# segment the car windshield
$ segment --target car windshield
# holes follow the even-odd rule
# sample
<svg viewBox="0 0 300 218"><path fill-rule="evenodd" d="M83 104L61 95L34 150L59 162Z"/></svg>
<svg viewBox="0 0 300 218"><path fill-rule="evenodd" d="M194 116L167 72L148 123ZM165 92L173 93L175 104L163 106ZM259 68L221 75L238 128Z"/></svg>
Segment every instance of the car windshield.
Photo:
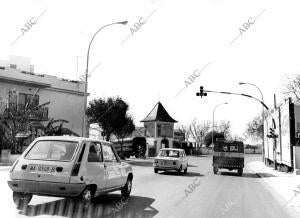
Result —
<svg viewBox="0 0 300 218"><path fill-rule="evenodd" d="M27 159L38 159L47 160L66 161L70 161L72 158L76 148L78 144L77 142L63 141L50 141L42 140L44 141L39 141L35 143L31 150L30 150L26 156Z"/></svg>
<svg viewBox="0 0 300 218"><path fill-rule="evenodd" d="M161 150L159 156L160 157L174 157L179 158L179 151L175 150Z"/></svg>

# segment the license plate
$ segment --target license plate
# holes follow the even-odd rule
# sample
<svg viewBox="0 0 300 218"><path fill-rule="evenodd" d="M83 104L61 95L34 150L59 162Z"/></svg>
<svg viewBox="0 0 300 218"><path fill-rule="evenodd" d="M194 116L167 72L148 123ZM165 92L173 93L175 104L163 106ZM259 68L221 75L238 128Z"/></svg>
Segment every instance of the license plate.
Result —
<svg viewBox="0 0 300 218"><path fill-rule="evenodd" d="M50 173L55 172L55 168L54 166L42 165L29 165L29 171L40 172Z"/></svg>

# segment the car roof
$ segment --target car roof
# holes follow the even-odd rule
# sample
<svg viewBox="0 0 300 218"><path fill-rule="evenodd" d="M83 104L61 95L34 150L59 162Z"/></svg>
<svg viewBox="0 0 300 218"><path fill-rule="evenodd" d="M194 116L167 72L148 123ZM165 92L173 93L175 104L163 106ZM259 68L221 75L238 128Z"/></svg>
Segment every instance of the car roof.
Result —
<svg viewBox="0 0 300 218"><path fill-rule="evenodd" d="M163 148L159 150L171 150L180 151L184 151L184 149L172 148Z"/></svg>
<svg viewBox="0 0 300 218"><path fill-rule="evenodd" d="M67 141L79 141L77 142L86 141L96 141L106 143L112 144L110 142L98 139L87 138L85 137L68 136L67 136L44 136L36 138L36 140L50 140Z"/></svg>

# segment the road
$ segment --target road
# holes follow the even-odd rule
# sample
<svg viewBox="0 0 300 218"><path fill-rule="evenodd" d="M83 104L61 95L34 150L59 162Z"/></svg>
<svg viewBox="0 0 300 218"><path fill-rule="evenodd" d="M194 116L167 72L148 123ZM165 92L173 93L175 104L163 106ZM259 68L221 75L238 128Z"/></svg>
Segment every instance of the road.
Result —
<svg viewBox="0 0 300 218"><path fill-rule="evenodd" d="M246 156L245 163L244 173L242 177L238 177L234 171L231 172L224 170L217 175L212 174L211 157L189 157L189 167L187 175L178 175L174 172L161 172L158 174L154 174L151 161L132 161L134 172L134 184L131 197L127 200L120 198L120 193L118 192L99 197L94 204L87 208L69 199L49 197L34 196L29 206L22 210L17 210L12 200L12 192L8 187L6 181L8 177L8 169L0 169L0 205L1 217L49 217L53 216L58 217L182 217L186 218L191 217L210 218L231 217L235 218L250 217L257 218L261 217L276 218L282 217L287 218L292 216L296 217L289 208L284 207L285 202L278 197L275 192L268 188L263 179L258 177L253 170L248 168L247 164L252 161L257 161L262 158L259 156Z"/></svg>

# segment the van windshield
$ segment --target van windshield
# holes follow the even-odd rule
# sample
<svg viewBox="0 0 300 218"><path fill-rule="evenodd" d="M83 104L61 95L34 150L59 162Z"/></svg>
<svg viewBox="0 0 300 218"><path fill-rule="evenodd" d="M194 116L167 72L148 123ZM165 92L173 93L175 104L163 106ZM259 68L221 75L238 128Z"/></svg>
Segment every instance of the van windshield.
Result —
<svg viewBox="0 0 300 218"><path fill-rule="evenodd" d="M40 141L36 142L29 152L27 153L26 158L29 159L49 160L64 161L70 161L72 158L78 144L77 142L63 141L52 141L42 140L44 141Z"/></svg>

